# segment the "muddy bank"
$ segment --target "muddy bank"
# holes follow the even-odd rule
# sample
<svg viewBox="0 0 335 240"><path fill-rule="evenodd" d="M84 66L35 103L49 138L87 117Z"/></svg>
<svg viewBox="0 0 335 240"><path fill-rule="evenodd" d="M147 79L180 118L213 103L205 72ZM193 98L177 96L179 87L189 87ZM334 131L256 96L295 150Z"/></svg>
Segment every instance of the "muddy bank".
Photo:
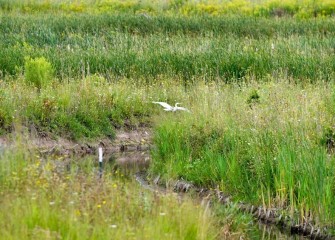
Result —
<svg viewBox="0 0 335 240"><path fill-rule="evenodd" d="M117 130L115 139L111 140L112 139L105 138L95 141L90 141L76 142L61 137L53 138L47 136L43 137L39 137L32 135L24 135L20 136L10 135L0 137L0 150L11 146L14 140L18 140L29 149L36 150L42 154L69 155L75 155L96 154L99 147L102 147L106 155L118 152L133 151L145 151L150 149L151 145L151 136L152 130L148 128L141 128L134 130Z"/></svg>
<svg viewBox="0 0 335 240"><path fill-rule="evenodd" d="M170 185L174 192L183 193L192 192L196 197L210 201L215 201L223 205L234 207L247 214L251 214L254 218L259 220L262 223L269 226L273 225L277 226L280 231L288 236L291 235L299 235L313 239L335 239L335 236L330 234L327 228L320 228L315 225L312 219L308 219L305 223L298 223L292 218L285 214L285 210L274 208L270 209L262 206L256 206L251 204L240 202L233 202L230 194L226 194L219 190L203 188L194 186L191 182L180 180L170 182ZM142 171L135 174L135 178L142 187L151 191L165 193L166 189L163 187L164 183L160 183L158 178L152 181L148 181L146 172Z"/></svg>

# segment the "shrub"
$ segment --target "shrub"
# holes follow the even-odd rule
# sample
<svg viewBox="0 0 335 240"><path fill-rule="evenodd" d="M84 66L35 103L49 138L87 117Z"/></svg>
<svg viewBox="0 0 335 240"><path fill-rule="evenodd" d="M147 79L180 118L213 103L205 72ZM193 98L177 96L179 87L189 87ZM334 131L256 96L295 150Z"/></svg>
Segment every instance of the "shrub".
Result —
<svg viewBox="0 0 335 240"><path fill-rule="evenodd" d="M41 58L33 58L35 59L27 58L25 60L25 78L28 83L35 85L38 88L39 92L41 88L46 85L52 80L52 76L53 70L51 64L43 57L39 57Z"/></svg>
<svg viewBox="0 0 335 240"><path fill-rule="evenodd" d="M249 105L251 108L253 104L259 103L260 99L260 97L257 91L257 90L254 89L250 94L247 100L248 105Z"/></svg>

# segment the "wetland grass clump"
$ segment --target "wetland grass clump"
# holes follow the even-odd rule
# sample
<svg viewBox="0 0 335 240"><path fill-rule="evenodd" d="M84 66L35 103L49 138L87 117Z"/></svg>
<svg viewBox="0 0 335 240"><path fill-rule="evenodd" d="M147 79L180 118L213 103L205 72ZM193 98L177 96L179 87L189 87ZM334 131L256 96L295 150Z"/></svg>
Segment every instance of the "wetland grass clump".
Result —
<svg viewBox="0 0 335 240"><path fill-rule="evenodd" d="M43 57L39 57L41 58L29 59L31 58L26 58L25 63L25 78L29 85L30 84L31 84L37 88L40 93L41 88L51 84L49 83L53 80L52 78L53 70L51 64Z"/></svg>
<svg viewBox="0 0 335 240"><path fill-rule="evenodd" d="M263 99L251 108L245 100L250 94L249 87L232 86L228 85L222 88L203 86L199 89L191 90L188 95L189 101L194 103L190 107L193 114L189 116L180 115L163 117L156 128L155 143L157 147L153 152L152 173L162 173L166 179L175 178L182 178L203 186L213 187L220 186L220 189L232 195L235 199L269 207L277 207L285 210L302 220L310 214L321 224L330 224L334 222L335 210L332 203L335 196L333 190L335 183L333 176L335 166L333 154L329 155L326 147L319 142L323 137L323 127L332 121L332 116L326 110L325 102L331 93L327 91L328 87L321 85L310 85L303 87L296 86L292 89L289 84L270 84L255 85ZM295 210L299 211L298 215Z"/></svg>
<svg viewBox="0 0 335 240"><path fill-rule="evenodd" d="M248 105L251 107L255 104L258 104L260 101L260 96L257 91L258 90L253 89L255 90L252 90L247 100Z"/></svg>

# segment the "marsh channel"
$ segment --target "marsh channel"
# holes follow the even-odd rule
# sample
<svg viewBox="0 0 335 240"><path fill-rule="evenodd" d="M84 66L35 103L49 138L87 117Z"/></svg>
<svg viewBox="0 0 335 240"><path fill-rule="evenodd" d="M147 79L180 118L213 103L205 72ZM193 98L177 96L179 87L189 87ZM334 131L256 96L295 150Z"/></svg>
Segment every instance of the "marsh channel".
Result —
<svg viewBox="0 0 335 240"><path fill-rule="evenodd" d="M71 171L80 171L81 165L79 164L82 158L87 159L93 163L93 169L96 173L98 178L103 178L105 174L116 174L124 180L138 186L143 191L153 191L164 196L165 194L173 192L177 193L176 196L182 200L184 196L190 196L188 191L177 189L176 185L167 187L164 183L160 182L158 176L153 178L149 181L146 177L146 172L150 165L151 158L150 154L153 147L151 144L151 134L149 130L141 130L143 131L121 132L118 133L116 139L112 142L106 143L106 141L102 141L96 144L86 144L80 145L76 144L69 147L68 143L63 146L64 142L60 141L51 143L47 141L40 141L36 145L40 147L40 154L46 156L56 156L64 155L61 161L55 160L54 164L58 165L59 173ZM250 229L248 239L325 239L323 238L308 236L300 232L296 232L265 220L258 216L250 223ZM98 156L98 148L103 148L103 165L99 167ZM196 204L204 200L201 195L192 194L193 199ZM231 207L226 204L222 204L222 207ZM245 214L251 214L246 212Z"/></svg>

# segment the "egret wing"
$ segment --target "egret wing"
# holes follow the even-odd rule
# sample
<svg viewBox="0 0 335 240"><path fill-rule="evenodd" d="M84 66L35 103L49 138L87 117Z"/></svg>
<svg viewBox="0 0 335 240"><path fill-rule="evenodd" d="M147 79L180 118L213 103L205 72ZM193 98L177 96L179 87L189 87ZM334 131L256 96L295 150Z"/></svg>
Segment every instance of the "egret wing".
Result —
<svg viewBox="0 0 335 240"><path fill-rule="evenodd" d="M158 104L162 106L167 109L172 109L173 107L168 104L164 102L151 102L157 104Z"/></svg>

